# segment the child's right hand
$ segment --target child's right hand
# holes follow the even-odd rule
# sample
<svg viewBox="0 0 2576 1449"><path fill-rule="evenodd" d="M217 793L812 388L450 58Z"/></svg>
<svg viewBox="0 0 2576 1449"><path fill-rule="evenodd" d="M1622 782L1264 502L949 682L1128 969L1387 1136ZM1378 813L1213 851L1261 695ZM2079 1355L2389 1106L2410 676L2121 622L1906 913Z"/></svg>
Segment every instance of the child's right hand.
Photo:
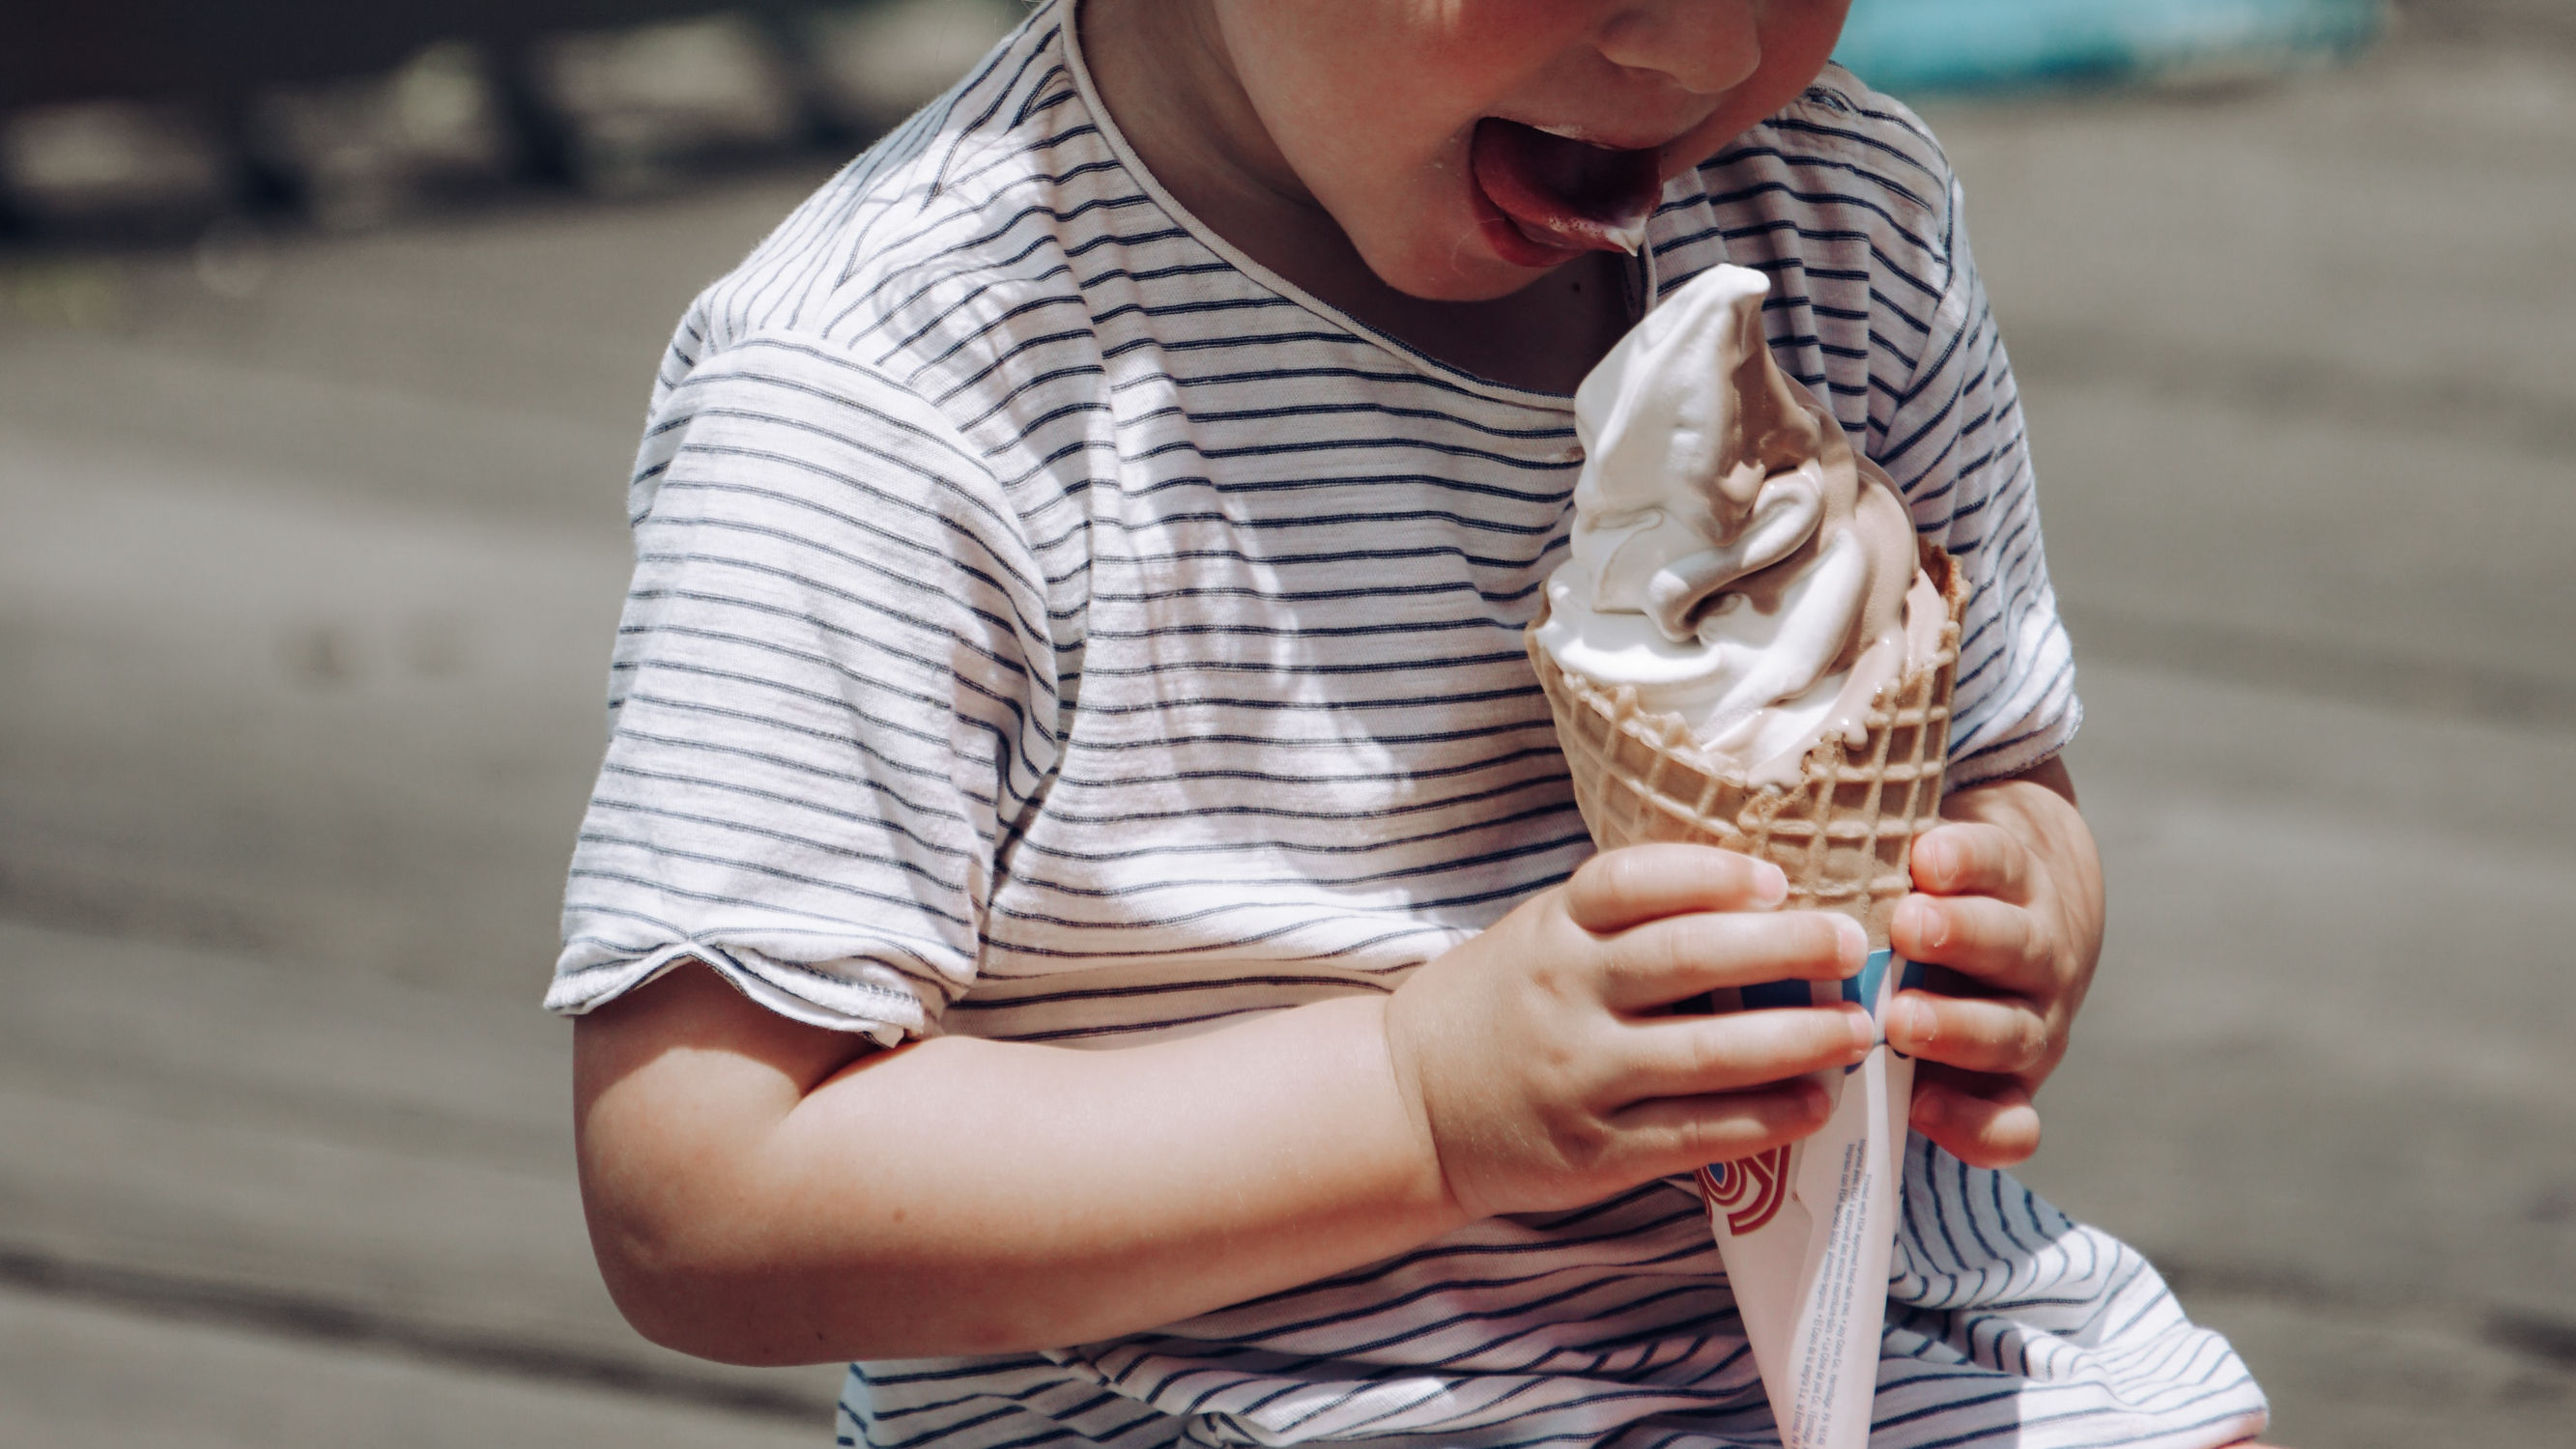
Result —
<svg viewBox="0 0 2576 1449"><path fill-rule="evenodd" d="M1474 939L1421 966L1386 1005L1385 1029L1397 1076L1459 1209L1474 1218L1583 1206L1641 1182L1751 1155L1817 1131L1829 1112L1825 1090L1805 1075L1859 1063L1875 1041L1874 1023L1858 1006L1670 1016L1664 1009L1711 990L1793 978L1836 980L1857 974L1868 952L1860 925L1830 912L1778 912L1787 890L1777 867L1710 847L1659 843L1602 854Z"/></svg>

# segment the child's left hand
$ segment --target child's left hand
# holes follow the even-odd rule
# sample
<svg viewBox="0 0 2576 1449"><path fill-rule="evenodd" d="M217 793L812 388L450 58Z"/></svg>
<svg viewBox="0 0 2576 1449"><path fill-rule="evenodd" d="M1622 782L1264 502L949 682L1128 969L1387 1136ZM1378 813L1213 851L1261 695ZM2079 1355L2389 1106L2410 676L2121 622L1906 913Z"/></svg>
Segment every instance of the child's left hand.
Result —
<svg viewBox="0 0 2576 1449"><path fill-rule="evenodd" d="M2103 936L2103 877L2091 833L2076 808L2071 780L2061 762L2053 758L2023 775L1963 789L1942 803L1951 822L1918 837L1910 860L1916 893L1898 906L1890 928L1891 946L1908 959L1947 968L1964 978L1945 994L1905 991L1890 1008L1885 1029L1892 1047L1918 1059L1910 1126L1968 1164L2005 1167L2030 1157L2039 1144L2040 1120L2030 1099L2064 1055L2072 1022L2092 979Z"/></svg>

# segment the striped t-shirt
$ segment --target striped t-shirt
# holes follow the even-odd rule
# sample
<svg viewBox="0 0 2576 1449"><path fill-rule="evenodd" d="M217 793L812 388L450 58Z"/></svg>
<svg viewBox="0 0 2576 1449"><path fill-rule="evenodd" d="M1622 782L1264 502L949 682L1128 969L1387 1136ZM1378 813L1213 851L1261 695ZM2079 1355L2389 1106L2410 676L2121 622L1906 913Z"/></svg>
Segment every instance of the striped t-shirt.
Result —
<svg viewBox="0 0 2576 1449"><path fill-rule="evenodd" d="M1569 400L1474 378L1351 320L1243 257L1147 176L1096 99L1063 5L1047 4L954 90L848 167L690 310L663 364L630 498L638 561L611 670L612 739L572 865L552 1009L582 1013L691 958L781 1013L890 1042L934 1032L1112 1049L1354 991L1379 992L1567 873L1591 852L1520 636L1565 548L1578 454ZM843 1442L930 1446L1396 1441L1417 1445L1720 1445L1774 1440L1708 1229L1688 1187L1656 1183L1579 1212L1484 1222L1387 1263L1134 1338L1010 1358L858 1366L843 1410ZM2027 768L2061 748L2077 726L2069 648L2053 609L2014 388L1959 226L1956 183L1918 120L1835 70L1796 103L1669 187L1631 281L1642 304L1724 260L1768 273L1770 346L1902 487L1918 530L1960 559L1977 587L1962 648L1951 778L1961 785ZM2223 1339L2191 1326L2133 1251L1916 1142L1877 1404L1882 1444L2221 1444L2260 1424L2261 1398Z"/></svg>

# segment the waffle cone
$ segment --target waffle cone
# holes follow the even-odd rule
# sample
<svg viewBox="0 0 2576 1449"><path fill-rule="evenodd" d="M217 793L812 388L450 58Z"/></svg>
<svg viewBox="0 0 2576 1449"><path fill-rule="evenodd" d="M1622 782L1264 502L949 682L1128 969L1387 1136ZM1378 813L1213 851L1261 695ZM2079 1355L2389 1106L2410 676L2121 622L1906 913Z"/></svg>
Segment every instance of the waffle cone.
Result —
<svg viewBox="0 0 2576 1449"><path fill-rule="evenodd" d="M1790 907L1836 910L1861 921L1874 945L1884 945L1894 906L1911 888L1909 862L1913 837L1938 823L1960 634L1969 589L1963 573L1942 549L1924 543L1921 564L1949 608L1935 656L1880 691L1866 717L1867 735L1857 747L1830 736L1808 752L1795 784L1753 787L1741 772L1726 773L1701 752L1681 716L1640 708L1633 686L1608 687L1560 668L1536 640L1546 610L1527 632L1528 648L1551 708L1583 819L1601 850L1660 841L1708 844L1771 861L1787 875Z"/></svg>

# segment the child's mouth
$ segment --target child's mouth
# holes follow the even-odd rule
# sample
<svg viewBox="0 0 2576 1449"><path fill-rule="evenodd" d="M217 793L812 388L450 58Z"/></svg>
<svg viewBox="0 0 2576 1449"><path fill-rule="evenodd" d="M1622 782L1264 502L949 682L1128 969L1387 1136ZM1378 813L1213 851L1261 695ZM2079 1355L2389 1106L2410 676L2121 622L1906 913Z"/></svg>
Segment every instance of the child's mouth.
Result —
<svg viewBox="0 0 2576 1449"><path fill-rule="evenodd" d="M1644 243L1646 224L1662 192L1656 150L1617 150L1559 136L1519 122L1488 116L1479 121L1472 138L1470 159L1475 188L1496 214L1484 218L1486 235L1506 261L1525 266L1555 266L1585 251L1637 252Z"/></svg>

